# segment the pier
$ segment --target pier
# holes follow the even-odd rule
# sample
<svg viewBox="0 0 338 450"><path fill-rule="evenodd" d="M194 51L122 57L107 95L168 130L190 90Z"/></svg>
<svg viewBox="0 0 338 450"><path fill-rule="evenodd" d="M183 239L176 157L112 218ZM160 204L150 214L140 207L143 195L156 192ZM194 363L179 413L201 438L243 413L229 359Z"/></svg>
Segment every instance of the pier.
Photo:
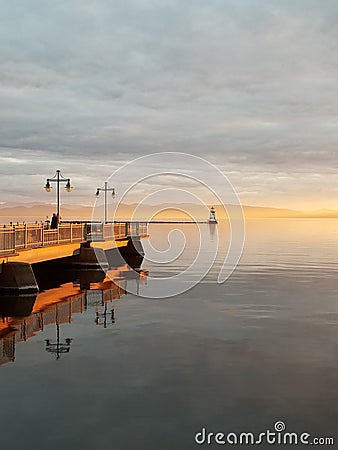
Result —
<svg viewBox="0 0 338 450"><path fill-rule="evenodd" d="M148 237L147 222L80 222L74 221L60 224L56 229L47 228L44 223L24 224L13 224L0 226L0 257L3 261L0 265L0 293L19 295L18 294L38 291L38 287L34 273L34 266L45 263L49 264L52 269L56 264L69 265L79 268L109 267L109 254L117 248L123 254L130 255L134 254L143 256L143 248L140 240Z"/></svg>

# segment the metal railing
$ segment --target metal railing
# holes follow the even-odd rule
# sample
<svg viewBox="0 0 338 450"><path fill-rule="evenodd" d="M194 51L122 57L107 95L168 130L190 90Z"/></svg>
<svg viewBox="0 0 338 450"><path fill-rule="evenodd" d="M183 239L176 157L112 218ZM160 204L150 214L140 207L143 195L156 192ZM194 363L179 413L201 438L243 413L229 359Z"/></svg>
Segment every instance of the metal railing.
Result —
<svg viewBox="0 0 338 450"><path fill-rule="evenodd" d="M7 225L0 226L0 256L4 256L12 254L22 250L38 248L57 245L88 241L101 241L126 239L132 236L147 237L147 222L129 222L95 223L84 222L82 223L71 222L60 224L57 229L48 229L44 223Z"/></svg>

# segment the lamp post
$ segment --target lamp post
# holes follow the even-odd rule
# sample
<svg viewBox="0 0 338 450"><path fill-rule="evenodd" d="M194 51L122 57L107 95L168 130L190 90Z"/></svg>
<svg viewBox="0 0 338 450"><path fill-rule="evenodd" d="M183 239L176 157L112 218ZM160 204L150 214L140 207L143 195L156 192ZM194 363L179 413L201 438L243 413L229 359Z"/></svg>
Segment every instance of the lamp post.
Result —
<svg viewBox="0 0 338 450"><path fill-rule="evenodd" d="M104 196L104 223L107 223L108 213L108 192L112 192L112 197L115 198L115 188L109 188L108 186L108 182L105 182L103 188L97 188L96 195L97 199L100 195L100 191L104 191L105 195Z"/></svg>
<svg viewBox="0 0 338 450"><path fill-rule="evenodd" d="M66 184L65 188L67 192L71 192L72 188L69 178L66 178L62 175L60 170L57 170L53 178L47 178L46 183L44 187L47 192L51 192L52 186L49 184L52 182L57 184L57 193L56 197L57 201L57 216L59 220L60 218L60 183L66 183Z"/></svg>

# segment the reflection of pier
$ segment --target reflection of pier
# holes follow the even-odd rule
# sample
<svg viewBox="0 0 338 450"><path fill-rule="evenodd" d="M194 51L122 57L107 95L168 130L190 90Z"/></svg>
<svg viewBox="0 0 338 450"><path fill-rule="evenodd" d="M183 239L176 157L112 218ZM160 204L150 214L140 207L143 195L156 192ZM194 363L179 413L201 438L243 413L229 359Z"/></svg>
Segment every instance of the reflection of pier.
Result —
<svg viewBox="0 0 338 450"><path fill-rule="evenodd" d="M59 325L72 322L74 314L82 313L88 308L88 299L86 291L62 297L56 302L55 298L58 290L59 296L63 292L73 292L73 285L65 285L59 289L55 289L45 293L39 294L32 314L27 317L21 318L10 317L4 318L0 328L2 332L3 336L0 340L0 364L14 360L14 350L15 344L27 340L37 334L38 332L43 331L46 326L53 324ZM105 294L104 298L108 301L121 298L124 293L123 289L112 284Z"/></svg>
<svg viewBox="0 0 338 450"><path fill-rule="evenodd" d="M126 292L120 282L125 275L133 274L141 282L145 274L135 272L126 266L115 270L119 278L119 286L108 279L98 283L91 284L89 290L83 290L75 283L69 283L42 293L28 297L24 307L21 303L24 297L0 297L0 312L2 319L0 326L0 365L15 360L15 345L32 337L49 325L56 324L58 330L61 324L72 323L75 314L82 313L93 307L93 320L98 307L106 305L110 302L121 298ZM46 350L56 354L57 359L63 351L68 351L71 341L59 340L53 336L46 344ZM16 308L19 303L21 308ZM61 347L62 343L67 347Z"/></svg>

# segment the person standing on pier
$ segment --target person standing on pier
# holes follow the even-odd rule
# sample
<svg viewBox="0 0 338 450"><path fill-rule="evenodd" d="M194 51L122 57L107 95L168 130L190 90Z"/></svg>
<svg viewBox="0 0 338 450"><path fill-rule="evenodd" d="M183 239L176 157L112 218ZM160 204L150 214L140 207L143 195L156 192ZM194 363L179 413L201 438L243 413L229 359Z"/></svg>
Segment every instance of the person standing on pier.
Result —
<svg viewBox="0 0 338 450"><path fill-rule="evenodd" d="M52 219L51 220L51 224L50 228L52 229L56 229L58 228L58 224L59 220L57 215L55 214L57 213L53 213Z"/></svg>

